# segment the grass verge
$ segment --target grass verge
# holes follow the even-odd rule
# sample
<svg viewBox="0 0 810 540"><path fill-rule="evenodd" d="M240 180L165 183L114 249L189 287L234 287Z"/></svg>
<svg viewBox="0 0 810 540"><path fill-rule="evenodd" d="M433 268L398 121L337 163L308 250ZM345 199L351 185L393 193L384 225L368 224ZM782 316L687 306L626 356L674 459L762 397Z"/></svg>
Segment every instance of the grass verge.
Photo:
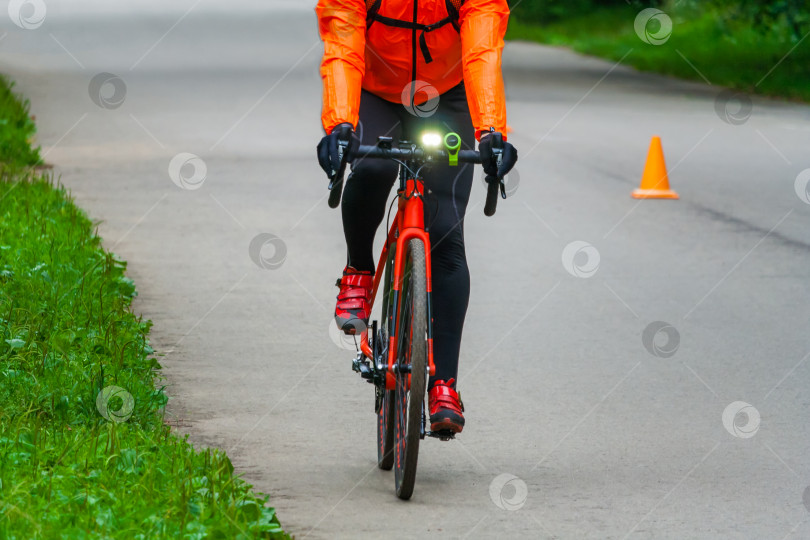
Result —
<svg viewBox="0 0 810 540"><path fill-rule="evenodd" d="M646 43L639 38L634 29L634 20L640 9L627 6L599 9L586 14L547 24L529 22L513 16L510 20L507 38L570 47L578 52L618 60L644 71L651 71L683 78L703 81L704 77L714 85L729 87L749 92L798 100L810 101L810 39L795 43L781 25L767 30L757 29L714 9L698 9L692 4L686 3L679 7L664 8L672 21L672 32L666 43L655 45ZM652 32L659 30L651 27Z"/></svg>
<svg viewBox="0 0 810 540"><path fill-rule="evenodd" d="M35 151L21 152L3 146L0 168L0 538L287 538L264 495L254 493L251 486L235 475L227 455L217 450L196 451L187 441L174 435L162 419L167 397L155 381L160 367L148 342L150 323L135 316L129 308L136 289L125 273L126 263L104 249L92 223L72 201L65 189L29 166L40 161ZM0 141L29 141L33 126L19 117L28 108L14 98L6 81L0 81L0 117L17 119L0 125Z"/></svg>
<svg viewBox="0 0 810 540"><path fill-rule="evenodd" d="M39 154L39 149L31 146L36 129L33 121L29 114L29 103L13 93L13 84L4 77L0 75L0 163L28 166L40 165L42 161Z"/></svg>

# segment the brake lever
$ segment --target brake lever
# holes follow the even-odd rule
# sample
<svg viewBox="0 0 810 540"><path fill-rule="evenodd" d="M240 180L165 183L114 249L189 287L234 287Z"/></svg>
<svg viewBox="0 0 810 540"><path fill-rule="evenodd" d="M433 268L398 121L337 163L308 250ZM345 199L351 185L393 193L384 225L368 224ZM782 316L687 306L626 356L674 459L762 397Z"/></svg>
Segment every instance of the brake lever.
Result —
<svg viewBox="0 0 810 540"><path fill-rule="evenodd" d="M349 148L353 132L352 127L347 124L343 124L338 128L339 134L337 142L337 146L339 169L332 171L328 188L330 190L342 183L346 165L348 156Z"/></svg>
<svg viewBox="0 0 810 540"><path fill-rule="evenodd" d="M502 146L497 148L493 148L493 154L496 160L496 165L499 170L501 166L503 161L503 150ZM500 193L502 199L506 199L505 182L503 176L498 178L499 183ZM497 142L502 145L502 140L498 138Z"/></svg>
<svg viewBox="0 0 810 540"><path fill-rule="evenodd" d="M339 178L342 183L342 179L345 168L344 156L348 149L349 142L344 140L338 140L338 160L340 164L340 170L332 170L328 187L330 191L340 182L336 182Z"/></svg>

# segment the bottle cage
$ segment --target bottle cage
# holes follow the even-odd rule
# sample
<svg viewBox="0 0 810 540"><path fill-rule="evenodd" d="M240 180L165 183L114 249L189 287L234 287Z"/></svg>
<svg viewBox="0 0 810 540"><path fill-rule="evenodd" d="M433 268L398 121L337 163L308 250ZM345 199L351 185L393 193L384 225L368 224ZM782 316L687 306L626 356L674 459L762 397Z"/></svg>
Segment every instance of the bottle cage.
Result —
<svg viewBox="0 0 810 540"><path fill-rule="evenodd" d="M459 11L465 0L445 0L448 16L434 23L427 25L412 21L396 19L380 15L379 11L383 0L367 0L367 30L376 20L387 26L419 31L419 45L424 59L426 63L431 63L433 59L427 45L425 34L442 27L449 23L458 31L460 31L459 18Z"/></svg>

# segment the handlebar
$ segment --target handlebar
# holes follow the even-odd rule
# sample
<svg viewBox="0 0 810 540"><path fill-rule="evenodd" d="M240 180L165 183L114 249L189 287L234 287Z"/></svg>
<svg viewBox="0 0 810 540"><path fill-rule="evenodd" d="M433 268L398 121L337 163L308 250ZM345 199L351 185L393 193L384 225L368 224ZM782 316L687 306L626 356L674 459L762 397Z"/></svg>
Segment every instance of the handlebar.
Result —
<svg viewBox="0 0 810 540"><path fill-rule="evenodd" d="M484 209L484 213L487 217L491 217L495 213L497 205L499 186L501 187L501 191L503 192L503 188L497 176L487 175L485 179L487 183L487 194Z"/></svg>
<svg viewBox="0 0 810 540"><path fill-rule="evenodd" d="M489 217L495 213L497 202L498 188L500 188L501 196L506 199L505 187L502 179L492 175L486 176L487 186L487 196L484 209L485 215ZM503 150L503 141L501 133L492 133L490 136L492 140L492 152L499 170L501 166ZM492 127L489 131L493 131Z"/></svg>
<svg viewBox="0 0 810 540"><path fill-rule="evenodd" d="M418 147L414 148L387 148L374 145L360 145L352 155L353 158L399 159L404 160L430 161L449 158L449 153L442 149L426 149ZM480 152L472 150L460 150L458 153L458 162L481 164Z"/></svg>
<svg viewBox="0 0 810 540"><path fill-rule="evenodd" d="M480 152L473 150L458 150L460 139L455 147L455 153L441 148L424 148L416 146L409 147L392 147L390 138L380 138L382 143L375 145L361 145L353 150L349 157L349 161L359 158L385 159L403 161L414 161L424 163L449 160L451 164L457 164L458 162L480 164L481 160ZM493 216L496 210L499 190L502 198L506 198L503 180L493 175L487 175L485 179L487 184L487 194L484 210L485 216ZM330 183L329 206L334 209L340 204L342 181L342 173L335 181ZM500 162L501 143L499 138L498 143L493 148L493 152ZM387 139L386 144L382 144L383 139Z"/></svg>

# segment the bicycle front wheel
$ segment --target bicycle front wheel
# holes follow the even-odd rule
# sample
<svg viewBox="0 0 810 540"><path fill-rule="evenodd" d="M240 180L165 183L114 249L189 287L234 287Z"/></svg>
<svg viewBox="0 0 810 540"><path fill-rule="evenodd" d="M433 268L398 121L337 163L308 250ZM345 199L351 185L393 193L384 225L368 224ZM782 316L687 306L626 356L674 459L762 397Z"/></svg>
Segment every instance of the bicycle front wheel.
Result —
<svg viewBox="0 0 810 540"><path fill-rule="evenodd" d="M397 325L397 356L394 397L394 430L395 436L394 447L395 483L397 496L402 499L409 499L413 493L422 423L422 412L426 386L427 356L427 287L425 246L420 239L411 239L407 245L402 288L399 297L399 321Z"/></svg>

